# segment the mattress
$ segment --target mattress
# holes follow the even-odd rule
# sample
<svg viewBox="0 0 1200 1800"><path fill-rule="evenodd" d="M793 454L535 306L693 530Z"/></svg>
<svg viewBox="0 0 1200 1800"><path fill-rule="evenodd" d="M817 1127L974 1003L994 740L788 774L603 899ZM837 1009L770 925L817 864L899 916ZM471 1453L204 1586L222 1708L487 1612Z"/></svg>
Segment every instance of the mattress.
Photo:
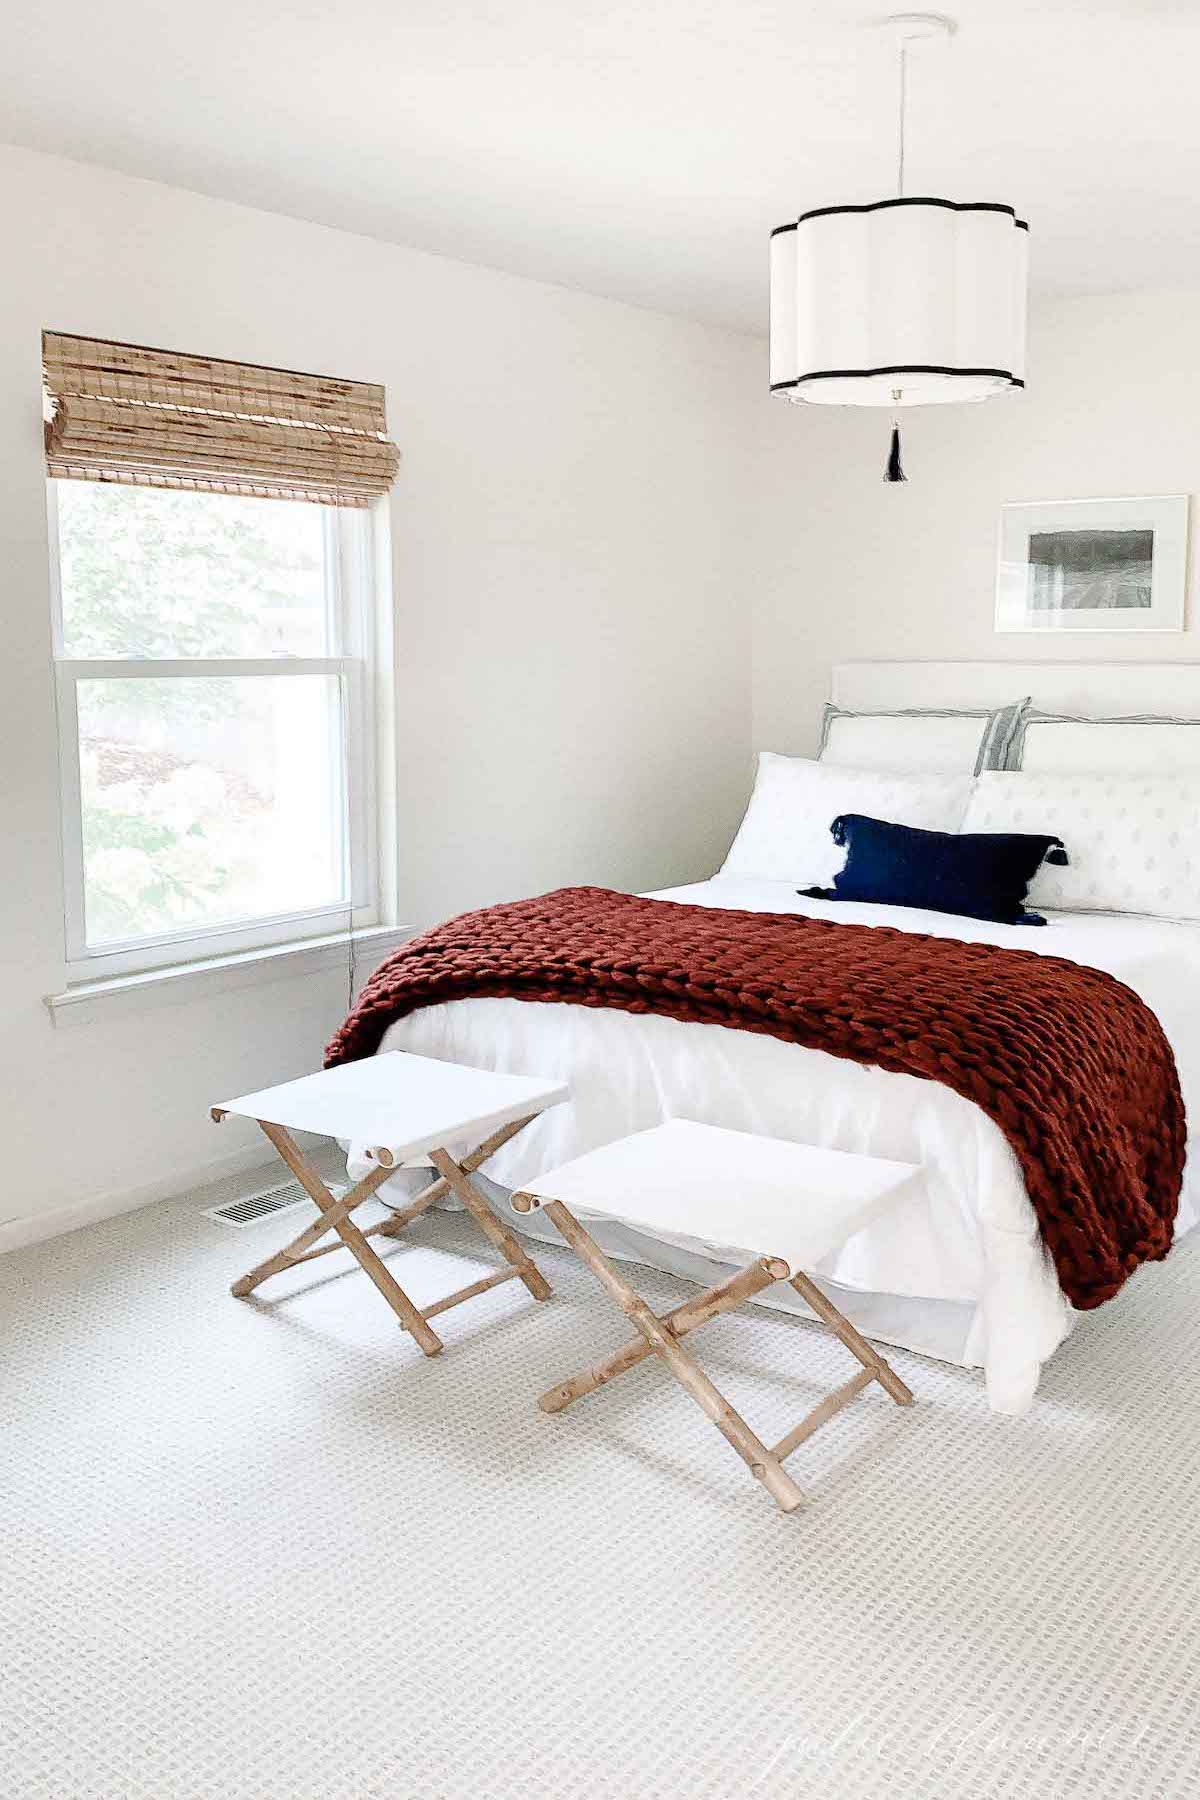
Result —
<svg viewBox="0 0 1200 1800"><path fill-rule="evenodd" d="M673 1116L921 1165L921 1175L901 1204L812 1271L860 1329L877 1339L985 1371L988 1402L999 1413L1020 1414L1035 1397L1041 1366L1073 1328L1077 1317L1061 1293L1013 1153L997 1127L973 1103L934 1082L861 1065L792 1044L719 1026L563 1004L470 998L423 1009L391 1026L380 1050L402 1049L482 1067L570 1081L572 1100L544 1114L488 1162L485 1190L498 1207L527 1179L600 1145ZM1105 970L1131 987L1156 1012L1174 1052L1189 1116L1200 1089L1200 926L1120 915L1050 914L1045 929L1001 925L900 908L801 899L789 884L721 878L651 896L696 905L823 917L1056 955ZM610 1253L711 1283L728 1270L718 1259L645 1237L614 1222L601 1239ZM1191 1228L1199 1211L1194 1159L1188 1158L1176 1236ZM761 1297L761 1303L805 1308L785 1286ZM556 1235L540 1214L517 1221L531 1235ZM367 1168L362 1146L350 1146L351 1174Z"/></svg>

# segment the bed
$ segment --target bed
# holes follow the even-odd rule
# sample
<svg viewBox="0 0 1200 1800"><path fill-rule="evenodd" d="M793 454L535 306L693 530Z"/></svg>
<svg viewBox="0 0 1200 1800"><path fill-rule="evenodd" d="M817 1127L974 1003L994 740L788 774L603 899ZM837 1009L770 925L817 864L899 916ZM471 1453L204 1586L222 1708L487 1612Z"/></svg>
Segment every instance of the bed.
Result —
<svg viewBox="0 0 1200 1800"><path fill-rule="evenodd" d="M673 1116L921 1164L923 1177L902 1209L862 1234L818 1273L836 1303L868 1336L984 1372L989 1405L1000 1414L1024 1412L1036 1393L1041 1367L1077 1322L1044 1247L1014 1154L1002 1133L975 1105L940 1084L847 1061L771 1037L659 1016L501 998L472 998L427 1007L391 1025L381 1045L485 1067L570 1079L574 1097L504 1147L488 1166L490 1194L497 1201L548 1166ZM910 909L801 899L791 883L721 878L661 892L655 899L708 907L823 917L1053 955L1108 972L1131 988L1154 1012L1174 1053L1185 1104L1200 1103L1200 925L1122 914L1052 912L1039 932ZM998 705L1023 680L1040 705L1099 713L1109 706L1181 713L1199 683L1194 668L1089 670L1083 665L1029 665L846 665L835 676L834 696L841 704L918 704L938 686ZM609 1252L712 1284L723 1272L711 1259L612 1224L603 1243ZM1189 1162L1176 1223L1176 1238L1192 1228L1200 1211L1200 1184ZM351 1147L352 1174L366 1167L360 1147ZM788 1304L782 1292L762 1303Z"/></svg>

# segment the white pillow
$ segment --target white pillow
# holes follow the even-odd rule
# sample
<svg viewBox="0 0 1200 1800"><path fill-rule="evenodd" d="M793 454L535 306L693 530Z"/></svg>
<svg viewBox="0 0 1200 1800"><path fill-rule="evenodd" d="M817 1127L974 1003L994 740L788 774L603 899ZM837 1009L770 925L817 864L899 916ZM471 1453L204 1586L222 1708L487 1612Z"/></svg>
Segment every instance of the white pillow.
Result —
<svg viewBox="0 0 1200 1800"><path fill-rule="evenodd" d="M1028 714L1016 731L1009 767L1026 771L1068 773L1160 773L1176 770L1200 770L1200 720L1174 720L1153 716L1093 719L1034 713Z"/></svg>
<svg viewBox="0 0 1200 1800"><path fill-rule="evenodd" d="M765 752L760 753L754 789L745 815L720 874L738 878L786 881L798 886L828 885L844 864L847 850L833 844L829 827L840 813L859 813L906 825L949 832L959 830L972 786L971 775L918 775L854 769Z"/></svg>
<svg viewBox="0 0 1200 1800"><path fill-rule="evenodd" d="M997 709L920 708L859 713L826 702L818 759L859 768L903 772L971 773L1010 766L1010 753L1028 698Z"/></svg>
<svg viewBox="0 0 1200 1800"><path fill-rule="evenodd" d="M1058 835L1064 842L1069 859L1068 866L1043 865L1029 889L1028 904L1034 908L1132 913L1176 919L1200 919L1200 773L1176 777L1019 772L989 772L978 777L962 828L964 832L1026 832Z"/></svg>

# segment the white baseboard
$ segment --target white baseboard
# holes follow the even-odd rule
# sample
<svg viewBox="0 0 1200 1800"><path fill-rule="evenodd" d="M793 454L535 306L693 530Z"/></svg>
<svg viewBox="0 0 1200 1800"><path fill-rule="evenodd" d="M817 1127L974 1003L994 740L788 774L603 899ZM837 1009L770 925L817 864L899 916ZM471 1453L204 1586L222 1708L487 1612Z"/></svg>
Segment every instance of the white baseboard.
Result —
<svg viewBox="0 0 1200 1800"><path fill-rule="evenodd" d="M271 1153L253 1144L185 1169L176 1169L151 1182L132 1188L93 1196L72 1206L0 1222L0 1253L15 1250L145 1206L181 1196L191 1188L239 1175L271 1163Z"/></svg>

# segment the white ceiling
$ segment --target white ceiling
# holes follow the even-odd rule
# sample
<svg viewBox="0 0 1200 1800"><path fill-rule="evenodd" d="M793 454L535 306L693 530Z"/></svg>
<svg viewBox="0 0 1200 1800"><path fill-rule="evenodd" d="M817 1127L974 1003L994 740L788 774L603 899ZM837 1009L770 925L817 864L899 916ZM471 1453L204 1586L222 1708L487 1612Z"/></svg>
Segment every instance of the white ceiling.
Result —
<svg viewBox="0 0 1200 1800"><path fill-rule="evenodd" d="M894 192L895 51L870 28L867 7L834 0L310 0L7 0L0 70L0 138L285 213L747 330L765 330L765 256L768 228L805 207ZM1035 286L1057 293L1200 284L1200 0L958 0L959 33L951 49L919 53L910 84L909 190L1013 202L1032 223Z"/></svg>

